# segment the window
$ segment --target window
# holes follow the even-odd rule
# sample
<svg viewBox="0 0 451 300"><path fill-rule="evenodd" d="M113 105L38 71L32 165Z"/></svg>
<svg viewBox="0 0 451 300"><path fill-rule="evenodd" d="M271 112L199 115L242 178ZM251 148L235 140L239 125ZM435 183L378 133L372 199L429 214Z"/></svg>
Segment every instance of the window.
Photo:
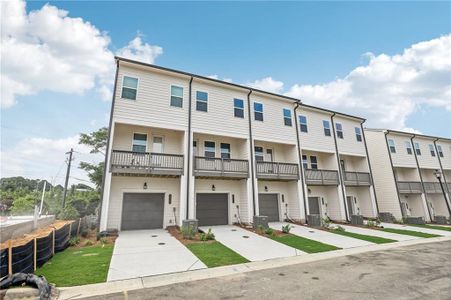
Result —
<svg viewBox="0 0 451 300"><path fill-rule="evenodd" d="M159 153L163 153L163 138L161 137L153 137L153 147L152 152Z"/></svg>
<svg viewBox="0 0 451 300"><path fill-rule="evenodd" d="M285 126L292 126L292 120L291 113L290 109L288 109L284 108L283 111L284 122Z"/></svg>
<svg viewBox="0 0 451 300"><path fill-rule="evenodd" d="M220 144L221 158L226 159L230 159L230 144L226 143L222 143Z"/></svg>
<svg viewBox="0 0 451 300"><path fill-rule="evenodd" d="M234 99L234 116L240 118L244 118L244 101L240 99Z"/></svg>
<svg viewBox="0 0 451 300"><path fill-rule="evenodd" d="M170 105L174 107L183 107L183 87L182 87L171 85L171 94Z"/></svg>
<svg viewBox="0 0 451 300"><path fill-rule="evenodd" d="M254 150L255 154L255 160L258 161L264 161L263 147L255 146Z"/></svg>
<svg viewBox="0 0 451 300"><path fill-rule="evenodd" d="M405 141L405 145L407 153L407 154L412 155L413 152L412 151L411 142L409 141Z"/></svg>
<svg viewBox="0 0 451 300"><path fill-rule="evenodd" d="M325 120L323 120L323 124L324 134L326 136L331 136L330 123L329 121Z"/></svg>
<svg viewBox="0 0 451 300"><path fill-rule="evenodd" d="M134 152L138 152L142 153L146 152L147 142L147 135L145 134L134 133L133 138L132 151Z"/></svg>
<svg viewBox="0 0 451 300"><path fill-rule="evenodd" d="M196 110L198 111L202 111L207 112L208 108L208 93L200 91L196 91Z"/></svg>
<svg viewBox="0 0 451 300"><path fill-rule="evenodd" d="M340 164L342 172L345 172L346 170L346 165L344 160L340 160Z"/></svg>
<svg viewBox="0 0 451 300"><path fill-rule="evenodd" d="M341 123L337 123L335 124L336 130L336 134L338 138L343 139L343 130L342 125Z"/></svg>
<svg viewBox="0 0 451 300"><path fill-rule="evenodd" d="M193 141L193 154L194 156L198 156L198 154L197 141Z"/></svg>
<svg viewBox="0 0 451 300"><path fill-rule="evenodd" d="M356 140L359 142L362 142L362 139L361 128L357 127L355 127Z"/></svg>
<svg viewBox="0 0 451 300"><path fill-rule="evenodd" d="M123 79L122 91L121 98L133 100L136 100L138 82L138 78L128 77L130 76L124 76Z"/></svg>
<svg viewBox="0 0 451 300"><path fill-rule="evenodd" d="M303 132L307 133L308 131L307 120L306 116L300 115L299 115L300 131Z"/></svg>
<svg viewBox="0 0 451 300"><path fill-rule="evenodd" d="M303 167L304 169L308 169L308 162L307 155L302 155L302 161Z"/></svg>
<svg viewBox="0 0 451 300"><path fill-rule="evenodd" d="M396 153L396 149L394 140L393 139L389 139L388 142L389 148L391 153Z"/></svg>
<svg viewBox="0 0 451 300"><path fill-rule="evenodd" d="M437 145L437 151L439 156L443 158L444 156L443 151L441 145Z"/></svg>
<svg viewBox="0 0 451 300"><path fill-rule="evenodd" d="M318 165L317 158L316 156L310 156L310 163L311 169L317 170L318 169Z"/></svg>
<svg viewBox="0 0 451 300"><path fill-rule="evenodd" d="M215 142L207 141L205 141L204 144L204 153L205 157L214 158L215 156Z"/></svg>
<svg viewBox="0 0 451 300"><path fill-rule="evenodd" d="M262 103L254 102L254 119L257 121L263 121L263 105Z"/></svg>
<svg viewBox="0 0 451 300"><path fill-rule="evenodd" d="M429 148L431 156L433 157L437 156L435 154L434 146L431 144L429 144Z"/></svg>
<svg viewBox="0 0 451 300"><path fill-rule="evenodd" d="M421 155L421 151L419 143L415 142L417 143L414 143L415 149L417 155Z"/></svg>

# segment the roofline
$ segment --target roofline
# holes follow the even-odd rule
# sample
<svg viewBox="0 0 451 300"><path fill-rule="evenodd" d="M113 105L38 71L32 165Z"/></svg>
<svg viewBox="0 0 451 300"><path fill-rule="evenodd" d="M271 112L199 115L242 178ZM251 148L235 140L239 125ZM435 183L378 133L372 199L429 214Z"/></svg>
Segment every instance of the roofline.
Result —
<svg viewBox="0 0 451 300"><path fill-rule="evenodd" d="M138 61L126 58L115 56L115 60L139 65L156 69L164 71L171 72L183 75L213 82L247 90L247 91L252 90L252 91L264 94L275 97L281 98L298 103L302 106L309 108L320 110L342 116L363 121L362 123L366 121L366 119L361 117L356 116L343 113L331 110L302 103L301 99L296 98L278 94L262 90L247 86L220 80L208 77L187 72L151 64Z"/></svg>
<svg viewBox="0 0 451 300"><path fill-rule="evenodd" d="M391 133L406 135L416 137L420 137L438 140L442 140L451 141L451 138L434 136L421 134L414 133L396 130L389 129L375 128L365 128L365 130L374 131L380 131L384 132Z"/></svg>

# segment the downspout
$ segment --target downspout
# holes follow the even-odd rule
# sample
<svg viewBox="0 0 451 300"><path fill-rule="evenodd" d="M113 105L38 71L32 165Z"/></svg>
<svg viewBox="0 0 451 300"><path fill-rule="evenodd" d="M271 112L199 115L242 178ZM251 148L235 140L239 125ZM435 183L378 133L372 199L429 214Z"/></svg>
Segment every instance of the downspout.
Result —
<svg viewBox="0 0 451 300"><path fill-rule="evenodd" d="M434 145L434 146L438 160L442 175L443 181L443 185L445 186L444 190L445 189L449 197L451 201L451 198L450 191L447 184L446 176L444 172L442 164L438 150L437 146L436 141L440 140L438 138L433 141ZM451 212L450 205L445 196L445 202L448 209L449 215L450 218L451 216ZM441 181L440 184L442 184Z"/></svg>
<svg viewBox="0 0 451 300"><path fill-rule="evenodd" d="M108 158L110 147L110 143L112 123L115 103L117 83L118 78L119 66L119 60L116 60L116 68L114 85L113 89L112 102L110 112L109 125L108 130L108 134L106 146L105 158L104 163L104 167L102 181L102 185L100 197L99 216L97 222L97 228L100 229L100 222L102 215L103 200L105 185L105 180L107 172L108 164Z"/></svg>
<svg viewBox="0 0 451 300"><path fill-rule="evenodd" d="M344 183L343 179L343 175L342 173L343 171L341 167L340 159L337 141L336 137L335 124L333 119L336 114L335 111L331 116L331 123L333 131L335 150L337 159L340 184L342 188L342 193L345 211L345 215L346 221L350 221L349 219L347 206L346 199Z"/></svg>
<svg viewBox="0 0 451 300"><path fill-rule="evenodd" d="M390 150L388 143L388 139L387 135L388 135L390 131L388 130L384 133L386 145L389 156L390 163L393 174L393 176L395 183L396 190L400 208L401 213L402 217L405 217L403 213L399 190L398 186L398 182L397 178L393 164L392 156Z"/></svg>
<svg viewBox="0 0 451 300"><path fill-rule="evenodd" d="M186 206L186 219L189 219L189 206L190 188L190 184L191 156L191 150L192 146L191 138L191 134L192 112L192 86L193 76L191 76L189 83L189 95L188 116L188 129L187 162L187 185Z"/></svg>
<svg viewBox="0 0 451 300"><path fill-rule="evenodd" d="M305 223L308 224L306 198L305 186L304 181L304 171L302 157L301 149L300 145L299 130L298 123L297 110L301 103L301 101L297 101L295 106L294 109L294 115L296 131L296 135L298 152L298 158L300 165L300 173L302 185L303 202L304 206L305 218Z"/></svg>
<svg viewBox="0 0 451 300"><path fill-rule="evenodd" d="M249 137L250 153L251 157L249 159L251 166L250 164L251 174L251 180L252 192L253 216L256 216L255 190L254 175L254 168L253 141L251 119L251 113L250 96L254 90L250 89L248 94L247 96L248 112L249 132Z"/></svg>
<svg viewBox="0 0 451 300"><path fill-rule="evenodd" d="M365 134L363 126L364 121L362 121L360 125L362 133L365 149L366 153L367 161L370 173L370 179L374 195L375 199L376 208L377 214L378 217L379 215L379 210L376 192L373 178L372 169L369 157L368 147L367 147Z"/></svg>
<svg viewBox="0 0 451 300"><path fill-rule="evenodd" d="M432 215L430 211L428 198L424 184L422 175L418 159L416 150L413 139L417 136L415 134L409 139L411 140L411 144L413 148L414 155L420 179L423 190L423 192L426 202L427 209L430 219L431 223L433 220Z"/></svg>

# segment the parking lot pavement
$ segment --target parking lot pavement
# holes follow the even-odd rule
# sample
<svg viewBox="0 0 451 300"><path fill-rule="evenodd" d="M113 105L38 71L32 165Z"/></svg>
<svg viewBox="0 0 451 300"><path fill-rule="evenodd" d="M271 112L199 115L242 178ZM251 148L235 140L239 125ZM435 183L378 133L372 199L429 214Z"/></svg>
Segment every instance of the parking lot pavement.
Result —
<svg viewBox="0 0 451 300"><path fill-rule="evenodd" d="M268 225L274 229L281 230L282 226L288 224L292 226L290 233L299 236L313 240L323 243L335 246L343 249L364 246L373 245L373 243L366 241L349 237L336 234L328 232L324 230L316 229L305 226L288 223L278 222L272 222Z"/></svg>
<svg viewBox="0 0 451 300"><path fill-rule="evenodd" d="M108 274L107 281L111 281L169 273L186 271L190 270L206 268L204 264L181 243L164 229L157 229L153 230L147 230L125 231L120 232L119 236L116 240Z"/></svg>
<svg viewBox="0 0 451 300"><path fill-rule="evenodd" d="M402 224L385 223L381 223L382 227L389 228L407 230L421 232L425 233L438 235L443 236L451 236L451 231L440 230L432 229L424 227L411 226Z"/></svg>
<svg viewBox="0 0 451 300"><path fill-rule="evenodd" d="M408 240L419 239L420 237L392 233L379 230L354 226L340 224L345 230L349 232L354 233L372 236L375 236L383 238L390 239L398 241L404 241ZM339 224L335 224L333 225L337 225Z"/></svg>
<svg viewBox="0 0 451 300"><path fill-rule="evenodd" d="M306 253L254 233L234 225L223 225L219 226L208 226L200 227L201 230L206 231L211 228L216 240L236 252L250 261L261 261L276 258L287 257L306 254Z"/></svg>

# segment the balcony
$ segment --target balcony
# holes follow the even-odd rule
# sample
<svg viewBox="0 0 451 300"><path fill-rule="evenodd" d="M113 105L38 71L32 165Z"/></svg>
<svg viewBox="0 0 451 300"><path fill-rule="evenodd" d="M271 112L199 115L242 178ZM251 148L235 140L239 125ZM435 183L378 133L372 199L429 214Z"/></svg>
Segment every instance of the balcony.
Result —
<svg viewBox="0 0 451 300"><path fill-rule="evenodd" d="M292 163L271 162L257 161L256 164L256 168L257 178L261 179L276 180L299 180L299 168L298 164Z"/></svg>
<svg viewBox="0 0 451 300"><path fill-rule="evenodd" d="M399 193L408 194L422 193L423 191L422 187L421 182L413 182L403 181L399 181L397 182Z"/></svg>
<svg viewBox="0 0 451 300"><path fill-rule="evenodd" d="M362 172L353 172L345 171L343 174L345 186L370 186L371 184L371 178L370 173Z"/></svg>
<svg viewBox="0 0 451 300"><path fill-rule="evenodd" d="M183 175L183 171L184 159L183 155L158 153L138 152L116 150L112 150L111 165L110 171L114 174L127 174L164 176L171 176L173 177Z"/></svg>
<svg viewBox="0 0 451 300"><path fill-rule="evenodd" d="M194 176L199 177L203 177L207 178L214 177L218 177L236 179L241 179L249 177L249 171L248 160L235 159L231 159L215 158L195 156L193 166Z"/></svg>
<svg viewBox="0 0 451 300"><path fill-rule="evenodd" d="M424 186L426 193L442 193L442 189L439 182L424 182Z"/></svg>
<svg viewBox="0 0 451 300"><path fill-rule="evenodd" d="M322 170L310 169L306 169L305 172L305 179L307 184L310 185L337 185L339 184L338 175L338 171L334 170Z"/></svg>

